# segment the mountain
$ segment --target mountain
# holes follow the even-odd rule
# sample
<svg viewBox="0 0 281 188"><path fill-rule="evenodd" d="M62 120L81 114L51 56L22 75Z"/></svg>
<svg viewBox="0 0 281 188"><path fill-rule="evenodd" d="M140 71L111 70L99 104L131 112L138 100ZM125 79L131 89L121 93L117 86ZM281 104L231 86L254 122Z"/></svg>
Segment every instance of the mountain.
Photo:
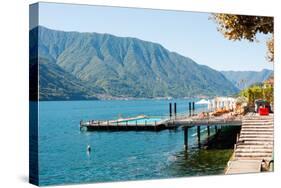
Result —
<svg viewBox="0 0 281 188"><path fill-rule="evenodd" d="M85 99L94 97L101 98L126 98L130 97L135 98L172 97L192 97L200 95L206 95L210 96L221 95L230 95L236 93L238 90L223 74L207 66L197 64L189 58L168 50L159 44L145 41L136 38L124 37L119 37L108 34L68 32L53 30L40 26L30 31L30 36L38 37L39 80L40 90L40 100L71 99L80 98ZM36 52L37 48L36 44L31 41L30 45L31 53L31 58Z"/></svg>
<svg viewBox="0 0 281 188"><path fill-rule="evenodd" d="M272 70L264 69L260 71L221 71L221 73L237 87L240 89L242 89L256 83L260 83L263 82L269 78L273 73L273 71Z"/></svg>
<svg viewBox="0 0 281 188"><path fill-rule="evenodd" d="M81 81L74 76L69 73L65 71L55 63L51 62L47 59L39 58L39 69L40 75L39 73L40 87L40 97L44 100L77 100L94 99L98 99L95 95L99 88L91 88Z"/></svg>

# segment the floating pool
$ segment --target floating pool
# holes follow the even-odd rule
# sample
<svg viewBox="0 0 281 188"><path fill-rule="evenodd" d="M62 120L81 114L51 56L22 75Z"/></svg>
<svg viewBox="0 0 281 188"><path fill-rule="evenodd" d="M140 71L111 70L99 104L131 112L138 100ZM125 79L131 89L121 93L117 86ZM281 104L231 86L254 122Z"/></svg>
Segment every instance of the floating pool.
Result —
<svg viewBox="0 0 281 188"><path fill-rule="evenodd" d="M148 124L157 123L163 120L165 120L159 117L144 117L146 118L141 118L130 120L118 121L118 124L124 124L128 123L129 124Z"/></svg>

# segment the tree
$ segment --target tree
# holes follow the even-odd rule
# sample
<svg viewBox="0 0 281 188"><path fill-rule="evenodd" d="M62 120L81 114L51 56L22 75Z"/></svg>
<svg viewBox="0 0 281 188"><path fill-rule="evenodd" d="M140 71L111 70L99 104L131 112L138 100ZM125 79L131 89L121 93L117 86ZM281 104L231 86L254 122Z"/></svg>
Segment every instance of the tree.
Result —
<svg viewBox="0 0 281 188"><path fill-rule="evenodd" d="M267 42L267 46L268 50L267 53L267 57L268 61L273 62L274 62L274 37L272 34L272 36Z"/></svg>
<svg viewBox="0 0 281 188"><path fill-rule="evenodd" d="M255 101L255 100L260 99L266 100L270 103L273 103L273 98L274 100L273 93L273 86L269 84L265 83L261 84L263 85L254 85L248 88L243 89L240 93L240 96L246 97L249 105L251 106L254 105Z"/></svg>
<svg viewBox="0 0 281 188"><path fill-rule="evenodd" d="M274 17L254 16L237 15L225 14L212 14L211 18L218 24L218 31L220 31L224 36L226 38L230 40L240 40L244 39L248 40L252 42L256 40L256 36L258 33L267 34L271 34L271 37L268 39L267 44L268 51L267 52L267 57L268 61L273 62L274 62Z"/></svg>
<svg viewBox="0 0 281 188"><path fill-rule="evenodd" d="M272 103L274 102L274 98L273 95L274 91L272 85L268 84L265 84L263 88L264 96L265 100L270 101L268 102Z"/></svg>

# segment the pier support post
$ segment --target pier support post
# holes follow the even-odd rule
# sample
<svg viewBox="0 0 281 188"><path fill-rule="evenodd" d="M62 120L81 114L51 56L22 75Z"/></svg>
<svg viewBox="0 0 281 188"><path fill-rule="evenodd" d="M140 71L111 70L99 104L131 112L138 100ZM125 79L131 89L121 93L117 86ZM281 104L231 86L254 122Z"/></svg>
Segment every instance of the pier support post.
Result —
<svg viewBox="0 0 281 188"><path fill-rule="evenodd" d="M170 120L172 116L172 103L169 103L169 110Z"/></svg>
<svg viewBox="0 0 281 188"><path fill-rule="evenodd" d="M192 111L194 113L192 113L194 117L195 113L195 102L192 102Z"/></svg>
<svg viewBox="0 0 281 188"><path fill-rule="evenodd" d="M210 135L210 128L211 127L207 126L207 130L208 138Z"/></svg>
<svg viewBox="0 0 281 188"><path fill-rule="evenodd" d="M201 147L200 138L200 126L197 126L197 131L198 145L199 149Z"/></svg>
<svg viewBox="0 0 281 188"><path fill-rule="evenodd" d="M240 137L239 133L237 133L236 138L236 144L237 144L239 140L239 135Z"/></svg>
<svg viewBox="0 0 281 188"><path fill-rule="evenodd" d="M187 152L188 148L188 127L184 127L184 148Z"/></svg>
<svg viewBox="0 0 281 188"><path fill-rule="evenodd" d="M189 102L189 116L191 116L191 102Z"/></svg>
<svg viewBox="0 0 281 188"><path fill-rule="evenodd" d="M174 103L174 112L175 118L176 120L177 110L177 105L178 104Z"/></svg>
<svg viewBox="0 0 281 188"><path fill-rule="evenodd" d="M80 132L82 129L82 120L80 120Z"/></svg>
<svg viewBox="0 0 281 188"><path fill-rule="evenodd" d="M217 135L218 131L217 126L215 126L215 132Z"/></svg>

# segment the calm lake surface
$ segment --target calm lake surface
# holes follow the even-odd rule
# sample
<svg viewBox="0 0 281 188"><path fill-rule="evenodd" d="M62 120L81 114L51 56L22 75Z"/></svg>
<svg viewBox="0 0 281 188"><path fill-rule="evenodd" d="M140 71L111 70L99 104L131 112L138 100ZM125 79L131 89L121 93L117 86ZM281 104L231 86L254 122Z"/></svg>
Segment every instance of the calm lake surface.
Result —
<svg viewBox="0 0 281 188"><path fill-rule="evenodd" d="M126 101L113 100L111 101L51 101L39 103L39 179L40 185L66 184L78 183L134 180L165 178L170 178L188 176L222 174L228 160L232 153L232 149L197 149L196 131L192 128L189 132L189 153L184 152L183 143L183 132L180 128L176 131L167 130L159 132L80 132L79 125L80 120L103 119L115 119L120 116L124 117L140 115L141 114L159 116L167 115L169 110L168 107L169 102L177 102L177 109L179 113L187 111L189 100L130 100ZM92 151L89 155L86 150L88 144L91 145ZM202 129L202 140L206 139L206 130ZM215 134L212 128L210 133Z"/></svg>

